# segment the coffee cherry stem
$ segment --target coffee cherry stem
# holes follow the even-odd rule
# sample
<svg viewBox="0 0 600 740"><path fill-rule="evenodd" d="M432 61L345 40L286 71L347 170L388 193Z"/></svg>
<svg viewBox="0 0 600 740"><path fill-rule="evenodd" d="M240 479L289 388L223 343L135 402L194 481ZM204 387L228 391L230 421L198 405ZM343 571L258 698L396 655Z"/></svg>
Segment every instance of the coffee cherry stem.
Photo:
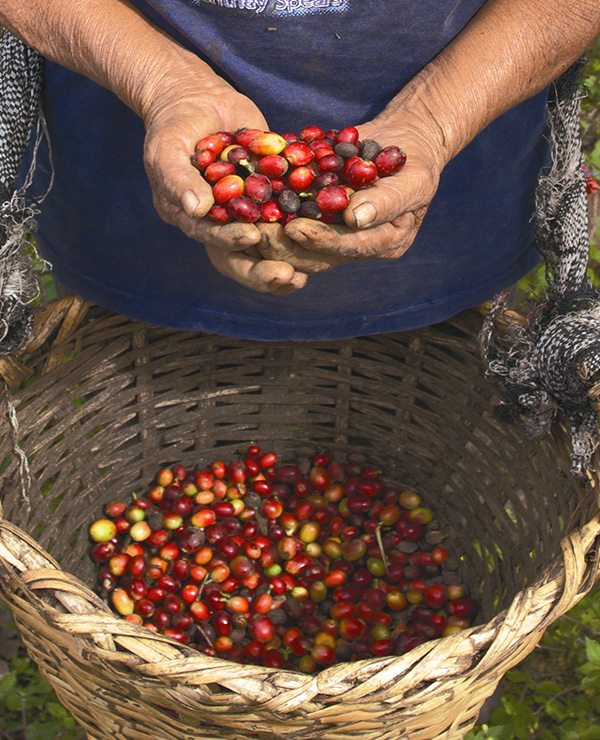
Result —
<svg viewBox="0 0 600 740"><path fill-rule="evenodd" d="M198 631L202 636L208 645L212 648L214 648L213 644L210 640L208 636L200 624L196 624L196 628Z"/></svg>
<svg viewBox="0 0 600 740"><path fill-rule="evenodd" d="M208 571L207 571L199 587L198 593L196 597L197 601L201 600L202 594L205 587L212 580Z"/></svg>
<svg viewBox="0 0 600 740"><path fill-rule="evenodd" d="M377 526L375 530L375 535L377 543L379 549L386 574L389 574L389 568L388 561L385 550L383 542L381 532L381 528L382 526L380 522Z"/></svg>
<svg viewBox="0 0 600 740"><path fill-rule="evenodd" d="M248 159L242 159L237 164L243 167L251 174L255 174L259 172L258 167Z"/></svg>

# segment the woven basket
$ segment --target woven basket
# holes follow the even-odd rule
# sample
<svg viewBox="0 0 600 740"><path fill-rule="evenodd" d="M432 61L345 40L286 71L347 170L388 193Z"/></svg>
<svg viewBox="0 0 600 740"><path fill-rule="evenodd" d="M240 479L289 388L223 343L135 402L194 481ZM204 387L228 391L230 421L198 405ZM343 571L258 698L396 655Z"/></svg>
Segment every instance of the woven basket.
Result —
<svg viewBox="0 0 600 740"><path fill-rule="evenodd" d="M172 331L135 322L78 301L60 301L40 325L22 363L7 359L2 370L13 386L18 435L6 423L1 440L3 517L0 521L0 586L30 653L63 702L93 740L151 740L271 738L341 740L357 734L362 740L462 738L506 671L532 651L547 626L575 604L593 585L599 572L594 552L600 530L594 474L583 488L571 478L568 439L561 429L540 442L525 441L519 431L496 421L491 413L493 392L483 379L476 344L481 317L471 311L443 324L407 333L319 343L266 343ZM107 501L145 489L160 465L181 462L190 466L233 455L251 440L291 458L298 447L328 448L340 455L359 451L384 469L389 479L414 488L432 505L473 594L482 605L478 626L425 644L406 654L334 666L314 675L231 663L206 656L114 616L90 588L93 567L88 557L87 526ZM31 476L27 504L21 488L15 438L29 460ZM52 346L45 339L60 325Z"/></svg>

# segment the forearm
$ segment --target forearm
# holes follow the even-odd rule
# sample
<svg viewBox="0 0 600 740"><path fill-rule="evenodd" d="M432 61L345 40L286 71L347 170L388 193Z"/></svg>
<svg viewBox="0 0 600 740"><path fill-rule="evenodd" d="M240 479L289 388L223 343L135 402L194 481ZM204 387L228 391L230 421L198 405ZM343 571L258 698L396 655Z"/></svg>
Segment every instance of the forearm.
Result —
<svg viewBox="0 0 600 740"><path fill-rule="evenodd" d="M600 3L596 0L488 0L479 12L458 36L395 98L377 120L388 123L409 110L421 116L425 125L436 136L446 162L458 153L474 136L499 115L538 92L570 66L600 34Z"/></svg>
<svg viewBox="0 0 600 740"><path fill-rule="evenodd" d="M0 24L48 58L84 75L114 92L120 99L144 118L156 89L167 90L177 82L181 94L181 81L187 77L197 85L199 77L209 86L215 78L210 68L146 19L135 7L125 0L5 0L0 5Z"/></svg>

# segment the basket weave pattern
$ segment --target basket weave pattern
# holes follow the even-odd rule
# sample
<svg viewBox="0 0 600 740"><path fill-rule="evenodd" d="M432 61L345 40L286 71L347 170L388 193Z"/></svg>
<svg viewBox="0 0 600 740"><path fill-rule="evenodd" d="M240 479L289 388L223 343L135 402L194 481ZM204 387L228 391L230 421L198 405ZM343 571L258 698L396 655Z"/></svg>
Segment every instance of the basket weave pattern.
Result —
<svg viewBox="0 0 600 740"><path fill-rule="evenodd" d="M519 432L496 421L491 412L493 392L483 379L475 341L481 320L472 312L440 325L408 333L322 343L262 343L162 329L135 322L93 307L81 327L54 342L52 355L45 340L25 361L36 382L24 383L13 396L19 423L19 443L31 462L30 508L20 495L18 466L7 424L1 439L0 593L10 606L31 656L92 740L148 740L277 738L339 740L355 733L365 740L459 740L475 722L480 708L505 672L533 650L546 627L583 597L598 577L598 562L591 556L600 527L595 486L582 487L571 478L567 436L558 427L553 437L530 443ZM469 630L424 644L405 655L337 665L311 676L210 658L114 616L89 587L94 571L88 556L87 526L106 502L146 490L160 466L180 462L191 467L216 459L230 459L250 440L291 459L299 447L363 453L393 482L417 490L434 510L451 551L461 559L461 575L481 605L480 623Z"/></svg>

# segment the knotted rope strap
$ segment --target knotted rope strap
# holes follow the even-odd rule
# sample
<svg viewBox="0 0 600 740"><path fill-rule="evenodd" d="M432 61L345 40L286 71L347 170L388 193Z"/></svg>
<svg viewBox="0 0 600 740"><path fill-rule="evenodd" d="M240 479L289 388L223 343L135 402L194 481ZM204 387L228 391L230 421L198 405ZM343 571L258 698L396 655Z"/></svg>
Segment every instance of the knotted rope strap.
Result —
<svg viewBox="0 0 600 740"><path fill-rule="evenodd" d="M0 354L12 353L22 345L29 335L33 321L32 302L38 295L38 283L33 271L31 259L24 248L28 229L32 227L36 210L25 202L24 192L15 190L16 177L33 129L39 119L39 103L43 74L43 57L6 31L0 31L0 279Z"/></svg>
<svg viewBox="0 0 600 740"><path fill-rule="evenodd" d="M522 420L530 437L545 434L561 410L569 416L571 429L573 473L583 477L591 465L592 455L598 443L597 433L598 417L588 393L600 377L600 295L586 277L589 246L587 227L587 186L581 145L579 88L583 61L579 60L551 86L547 112L551 134L552 166L549 172L541 177L536 194L536 244L545 261L548 286L547 295L536 303L522 326L512 325L504 336L497 330L497 321L505 306L504 296L496 297L479 336L487 376L502 390L503 400L496 411L507 420Z"/></svg>

